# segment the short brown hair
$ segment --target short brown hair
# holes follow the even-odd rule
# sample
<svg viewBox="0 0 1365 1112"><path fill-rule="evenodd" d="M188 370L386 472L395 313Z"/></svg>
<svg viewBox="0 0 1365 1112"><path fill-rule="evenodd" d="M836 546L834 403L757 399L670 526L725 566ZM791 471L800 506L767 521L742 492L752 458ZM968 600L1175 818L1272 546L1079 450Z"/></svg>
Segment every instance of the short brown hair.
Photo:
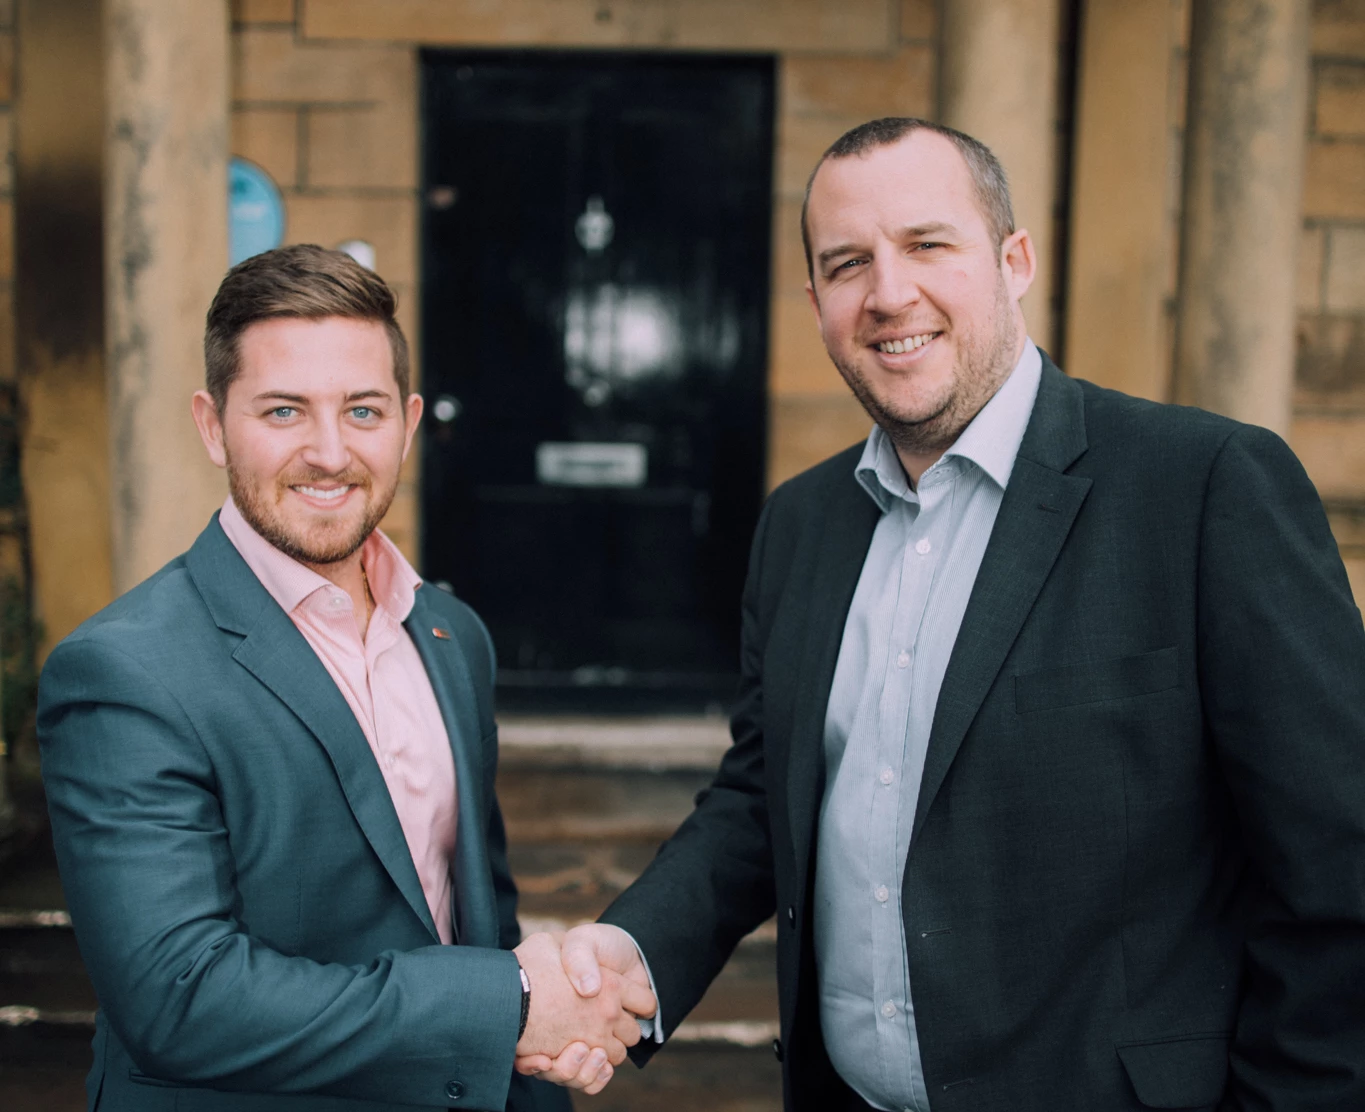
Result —
<svg viewBox="0 0 1365 1112"><path fill-rule="evenodd" d="M234 266L222 281L207 314L204 342L206 388L219 411L223 411L229 387L240 371L240 337L252 323L275 318L320 319L334 317L383 323L389 338L395 377L402 399L409 394L409 354L407 342L395 318L397 299L384 280L345 253L312 245L292 245L260 253Z"/></svg>
<svg viewBox="0 0 1365 1112"><path fill-rule="evenodd" d="M948 139L961 154L975 187L978 206L998 249L1015 230L1009 187L1004 169L992 151L978 140L952 128L914 117L886 117L869 121L846 132L825 151L808 178L801 213L801 229L809 277L813 278L813 263L807 220L807 212L813 183L821 166L828 160L860 156L873 149L893 145L917 130L927 130Z"/></svg>

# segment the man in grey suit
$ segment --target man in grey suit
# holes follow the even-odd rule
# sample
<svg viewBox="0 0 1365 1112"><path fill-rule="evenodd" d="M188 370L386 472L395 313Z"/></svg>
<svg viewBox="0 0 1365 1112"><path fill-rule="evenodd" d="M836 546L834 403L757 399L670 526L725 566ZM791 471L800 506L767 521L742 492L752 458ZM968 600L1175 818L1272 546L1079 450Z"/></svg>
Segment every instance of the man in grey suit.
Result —
<svg viewBox="0 0 1365 1112"><path fill-rule="evenodd" d="M1293 1112L1365 1110L1365 631L1317 495L1298 462L1276 435L1192 409L1150 404L1065 377L1028 339L1019 303L1036 267L1027 231L1015 228L999 163L974 139L910 118L864 124L835 143L812 175L805 215L812 305L831 359L877 425L869 439L776 489L758 525L743 604L742 680L729 752L693 814L598 924L571 931L562 954L582 992L595 991L600 967L639 972L636 942L653 972L665 1034L689 1012L742 936L777 911L782 1070L788 1109L1007 1112L1117 1112L1147 1108ZM576 1084L568 1065L534 1057L519 1067Z"/></svg>
<svg viewBox="0 0 1365 1112"><path fill-rule="evenodd" d="M228 273L207 316L206 389L194 396L193 413L211 459L228 470L231 496L191 549L80 627L51 653L40 683L39 732L53 833L74 929L100 1004L88 1090L90 1109L354 1112L415 1107L567 1111L567 1094L513 1075L513 1053L554 1052L581 1038L583 1069L593 1076L619 1062L640 1033L633 1015L654 1010L648 987L613 977L600 1004L586 1005L564 978L556 940L542 934L521 941L494 782L497 760L491 641L477 616L458 600L424 583L376 526L390 505L423 405L408 389L408 353L387 285L346 256L314 247L289 247L254 257Z"/></svg>

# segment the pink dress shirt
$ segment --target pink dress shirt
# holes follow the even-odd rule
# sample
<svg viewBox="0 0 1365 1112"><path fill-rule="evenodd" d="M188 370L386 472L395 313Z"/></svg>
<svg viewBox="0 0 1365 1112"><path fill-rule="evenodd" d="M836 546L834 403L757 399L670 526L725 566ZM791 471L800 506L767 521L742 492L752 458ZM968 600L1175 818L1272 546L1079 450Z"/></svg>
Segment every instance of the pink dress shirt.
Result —
<svg viewBox="0 0 1365 1112"><path fill-rule="evenodd" d="M362 643L349 594L319 574L275 548L247 523L229 496L218 518L224 532L271 596L285 610L333 678L364 733L386 783L442 944L453 942L451 863L455 844L457 811L454 762L446 729L425 667L403 623L412 608L421 579L395 546L377 529L361 547L362 562L376 606Z"/></svg>

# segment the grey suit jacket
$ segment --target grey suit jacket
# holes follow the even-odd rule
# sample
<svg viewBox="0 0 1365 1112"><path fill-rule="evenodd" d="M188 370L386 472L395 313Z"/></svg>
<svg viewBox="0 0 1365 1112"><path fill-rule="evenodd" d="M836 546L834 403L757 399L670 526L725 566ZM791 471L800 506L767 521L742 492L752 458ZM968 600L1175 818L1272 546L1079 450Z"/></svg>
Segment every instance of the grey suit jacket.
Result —
<svg viewBox="0 0 1365 1112"><path fill-rule="evenodd" d="M488 634L468 606L424 585L406 624L426 667L453 747L459 798L454 911L462 945L441 946L387 787L355 717L316 654L230 544L214 517L191 550L78 628L51 654L41 677L38 722L44 777L61 875L80 949L100 1002L88 1090L91 1110L231 1109L235 1112L358 1112L412 1107L494 1109L512 1108L568 1107L565 1097L512 1075L520 1007L515 890L507 869L502 821L494 795L497 743L492 704L494 661Z"/></svg>

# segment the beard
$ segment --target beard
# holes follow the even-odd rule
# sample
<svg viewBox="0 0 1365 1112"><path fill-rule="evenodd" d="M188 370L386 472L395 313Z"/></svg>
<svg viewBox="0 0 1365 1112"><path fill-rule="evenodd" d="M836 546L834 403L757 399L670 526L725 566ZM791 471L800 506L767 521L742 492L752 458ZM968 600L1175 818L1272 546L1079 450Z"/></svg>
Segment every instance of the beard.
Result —
<svg viewBox="0 0 1365 1112"><path fill-rule="evenodd" d="M316 568L345 561L361 547L383 518L392 503L396 490L396 481L376 494L371 476L364 472L349 471L336 475L307 470L294 474L277 476L274 487L275 503L270 503L260 489L248 482L234 466L229 452L226 462L230 494L241 515L256 532L281 552L302 563ZM362 519L349 527L343 522L311 527L290 522L278 510L279 501L289 487L322 482L337 482L354 486L367 496Z"/></svg>
<svg viewBox="0 0 1365 1112"><path fill-rule="evenodd" d="M1002 277L997 284L992 317L993 329L986 335L967 336L955 354L955 366L950 384L940 395L917 407L918 412L907 412L909 406L897 406L892 399L878 396L855 360L828 353L839 372L873 421L883 429L898 450L915 456L947 450L1001 386L1014 367L1017 338L1013 307ZM884 321L878 329L887 330Z"/></svg>

